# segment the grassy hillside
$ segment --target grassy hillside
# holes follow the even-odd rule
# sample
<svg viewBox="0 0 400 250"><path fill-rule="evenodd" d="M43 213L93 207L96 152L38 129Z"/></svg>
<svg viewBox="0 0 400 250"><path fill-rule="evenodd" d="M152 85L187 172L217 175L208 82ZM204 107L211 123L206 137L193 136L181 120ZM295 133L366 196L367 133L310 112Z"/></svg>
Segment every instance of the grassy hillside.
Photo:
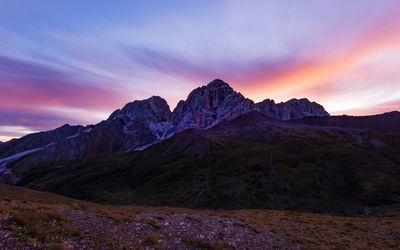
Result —
<svg viewBox="0 0 400 250"><path fill-rule="evenodd" d="M241 249L245 247L256 249L397 249L400 238L400 207L393 206L377 208L368 216L349 217L285 211L263 210L196 210L166 207L123 206L105 205L81 201L43 192L38 192L23 188L0 185L0 248L5 249L144 249L152 248L161 249Z"/></svg>
<svg viewBox="0 0 400 250"><path fill-rule="evenodd" d="M351 214L362 213L365 207L398 203L400 195L400 138L398 134L385 133L351 128L319 127L287 123L275 121L255 112L240 117L230 122L225 122L209 130L187 130L145 151L109 157L70 162L64 162L38 167L24 174L18 184L41 190L50 191L77 198L106 203L160 205L205 208L257 208L307 210L318 212L331 212Z"/></svg>

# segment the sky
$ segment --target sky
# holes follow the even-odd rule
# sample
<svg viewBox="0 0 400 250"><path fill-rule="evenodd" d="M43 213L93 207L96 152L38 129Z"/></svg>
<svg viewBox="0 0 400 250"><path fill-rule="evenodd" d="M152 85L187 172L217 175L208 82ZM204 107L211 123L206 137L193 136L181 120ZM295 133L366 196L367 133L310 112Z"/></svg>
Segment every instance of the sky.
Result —
<svg viewBox="0 0 400 250"><path fill-rule="evenodd" d="M257 102L269 98L278 102L305 97L321 104L332 114L364 115L381 113L400 109L400 0L259 0L204 0L200 1L184 0L119 1L59 0L0 0L0 141L6 141L32 132L49 130L65 124L93 124L107 118L112 111L131 101L158 95L166 99L172 109L195 88L206 84L216 78L222 79L245 96Z"/></svg>

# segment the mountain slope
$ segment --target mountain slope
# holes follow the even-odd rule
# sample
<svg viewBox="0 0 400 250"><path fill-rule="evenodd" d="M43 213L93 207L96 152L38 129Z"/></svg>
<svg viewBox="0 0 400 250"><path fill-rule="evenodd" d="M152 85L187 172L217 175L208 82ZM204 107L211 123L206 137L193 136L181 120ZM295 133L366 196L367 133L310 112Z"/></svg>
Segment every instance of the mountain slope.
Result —
<svg viewBox="0 0 400 250"><path fill-rule="evenodd" d="M82 131L85 128L82 126L71 126L67 124L54 130L46 132L42 132L28 135L23 137L19 139L14 139L5 143L1 144L0 149L0 158L13 155L23 151L29 150L35 148L42 147L49 144L63 140L68 137L72 136L77 133Z"/></svg>
<svg viewBox="0 0 400 250"><path fill-rule="evenodd" d="M311 116L298 120L300 123L314 125L314 126L319 126L342 127L360 129L365 129L374 131L379 132L393 132L400 133L400 111L394 111L378 115L360 116L349 116L345 115L341 116L319 117L311 117Z"/></svg>
<svg viewBox="0 0 400 250"><path fill-rule="evenodd" d="M399 203L400 185L400 142L399 134L395 131L378 132L366 129L308 125L293 121L279 121L258 112L249 112L230 121L225 121L207 130L193 129L186 130L144 151L109 157L70 162L62 162L32 169L21 174L21 179L17 184L79 198L103 202L120 203L131 203L195 207L222 208L262 208L312 210L312 211L358 213L366 206ZM372 119L382 118L378 116Z"/></svg>
<svg viewBox="0 0 400 250"><path fill-rule="evenodd" d="M221 80L217 79L204 86L196 89L191 92L186 100L179 103L172 113L167 103L162 97L154 96L145 100L136 101L126 104L123 108L112 113L108 119L95 125L85 126L64 126L51 131L32 134L0 145L0 183L16 183L20 177L20 174L36 166L55 162L84 159L107 155L119 154L134 150L141 150L172 136L181 131L192 128L206 129L226 120L230 120L240 115L253 110L257 110L277 119L286 120L295 119L310 116L329 116L322 106L304 99L297 100L293 99L285 103L276 104L270 100L256 104L235 91L226 83Z"/></svg>
<svg viewBox="0 0 400 250"><path fill-rule="evenodd" d="M3 199L0 205L0 249L146 249L150 248L171 249L229 249L234 248L241 249L346 249L350 247L358 249L397 249L400 230L399 206L381 207L374 207L368 216L351 217L287 211L261 210L196 210L166 207L120 206L104 205L71 199L48 193L35 191L24 188L5 185L0 185L0 195Z"/></svg>

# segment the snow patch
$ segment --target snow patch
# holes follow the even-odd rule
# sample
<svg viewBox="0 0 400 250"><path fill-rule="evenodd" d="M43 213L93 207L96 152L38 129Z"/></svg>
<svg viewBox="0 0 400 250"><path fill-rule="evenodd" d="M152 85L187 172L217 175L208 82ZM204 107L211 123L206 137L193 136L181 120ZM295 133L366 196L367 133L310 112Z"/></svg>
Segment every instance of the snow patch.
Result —
<svg viewBox="0 0 400 250"><path fill-rule="evenodd" d="M147 144L134 148L132 151L142 151L152 146L161 142L161 140L157 140L157 141Z"/></svg>
<svg viewBox="0 0 400 250"><path fill-rule="evenodd" d="M11 169L7 168L7 164L11 162L15 161L21 158L26 155L42 150L42 149L46 147L39 147L41 148L37 148L29 150L28 150L15 154L11 156L0 159L0 176L5 175L11 175L12 173Z"/></svg>
<svg viewBox="0 0 400 250"><path fill-rule="evenodd" d="M166 130L169 125L169 123L165 122L162 122L158 123L150 123L148 124L149 128L153 135L154 135L158 138L156 139L161 139L163 136Z"/></svg>
<svg viewBox="0 0 400 250"><path fill-rule="evenodd" d="M83 133L90 133L93 129L92 128L88 128L88 129L83 130Z"/></svg>
<svg viewBox="0 0 400 250"><path fill-rule="evenodd" d="M132 134L135 132L131 132L128 128L132 123L133 125L133 121L132 121L127 124L128 125L123 126L123 131L124 133L130 135L128 134Z"/></svg>
<svg viewBox="0 0 400 250"><path fill-rule="evenodd" d="M2 166L6 164L7 163L17 160L22 157L29 154L36 152L45 148L46 146L44 147L37 148L29 150L28 150L15 154L11 156L0 159L0 165Z"/></svg>
<svg viewBox="0 0 400 250"><path fill-rule="evenodd" d="M48 147L54 145L54 142L52 142L43 147L40 147L24 151L7 157L0 159L0 175L4 174L5 173L7 174L10 170L8 169L6 165L23 157L29 154L31 154L38 151L43 150L43 149Z"/></svg>
<svg viewBox="0 0 400 250"><path fill-rule="evenodd" d="M94 129L90 128L88 128L84 130L83 131L79 130L74 134L70 136L66 137L66 139L70 139L78 137L83 133L89 133Z"/></svg>
<svg viewBox="0 0 400 250"><path fill-rule="evenodd" d="M70 139L78 137L80 135L80 131L77 131L76 133L70 136L66 137L66 139Z"/></svg>

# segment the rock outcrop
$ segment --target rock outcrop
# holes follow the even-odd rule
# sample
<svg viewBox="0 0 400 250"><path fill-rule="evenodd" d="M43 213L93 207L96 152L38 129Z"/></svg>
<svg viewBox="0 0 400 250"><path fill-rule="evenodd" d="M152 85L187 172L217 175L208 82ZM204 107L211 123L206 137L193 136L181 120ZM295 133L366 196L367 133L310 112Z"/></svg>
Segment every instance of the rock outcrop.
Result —
<svg viewBox="0 0 400 250"><path fill-rule="evenodd" d="M275 119L282 120L290 120L299 119L310 116L330 116L322 106L314 102L311 102L307 99L292 99L286 102L276 104L273 100L267 99L259 103L255 103L241 94L233 90L228 84L221 80L217 79L204 86L193 90L185 101L180 101L174 111L173 110L171 125L162 138L167 138L179 132L189 128L198 128L205 129L213 126L222 121L230 120L238 116L254 110L261 112Z"/></svg>
<svg viewBox="0 0 400 250"><path fill-rule="evenodd" d="M282 102L277 104L272 100L268 99L256 104L254 109L267 115L279 120L290 120L299 119L310 116L316 116L318 117L329 116L329 113L325 111L322 105L315 102L310 102L308 99L304 98L302 99L292 99L286 102Z"/></svg>
<svg viewBox="0 0 400 250"><path fill-rule="evenodd" d="M168 137L188 128L198 128L205 129L217 124L222 121L232 119L253 109L254 105L253 101L236 92L226 83L221 80L217 79L204 86L193 90L185 101L180 101L173 112L171 126L163 137Z"/></svg>

